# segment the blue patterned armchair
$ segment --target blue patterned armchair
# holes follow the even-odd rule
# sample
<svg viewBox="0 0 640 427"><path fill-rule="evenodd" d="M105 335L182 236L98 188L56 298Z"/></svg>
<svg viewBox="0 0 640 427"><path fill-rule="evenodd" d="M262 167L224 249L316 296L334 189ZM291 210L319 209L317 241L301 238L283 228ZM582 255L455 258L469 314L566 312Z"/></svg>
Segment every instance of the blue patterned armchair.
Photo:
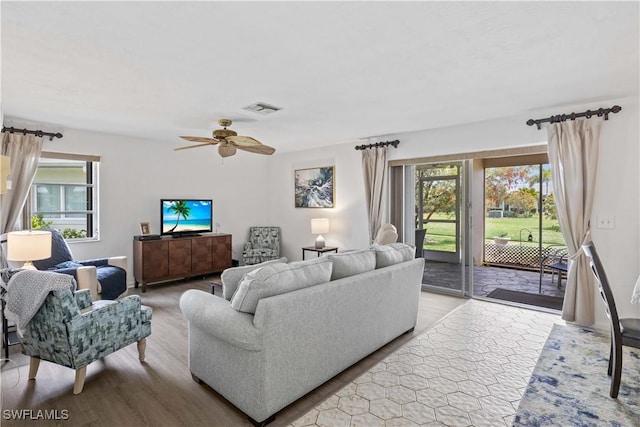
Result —
<svg viewBox="0 0 640 427"><path fill-rule="evenodd" d="M92 303L90 291L85 289L73 292L76 283L70 277L71 285L68 289L50 291L35 314L22 330L18 329L18 334L25 354L30 357L29 379L34 379L41 359L74 369L76 372L73 392L78 395L83 389L87 365L137 341L140 362L144 361L144 354L147 336L151 334L152 308L141 305L140 297L136 295L128 296L115 301L101 300ZM9 283L9 294L12 286L21 286L21 276L17 274L13 277L14 283Z"/></svg>
<svg viewBox="0 0 640 427"><path fill-rule="evenodd" d="M243 253L243 262L245 265L252 264L257 264L266 261L277 259L280 257L280 227L250 227L249 232L249 241L244 244Z"/></svg>

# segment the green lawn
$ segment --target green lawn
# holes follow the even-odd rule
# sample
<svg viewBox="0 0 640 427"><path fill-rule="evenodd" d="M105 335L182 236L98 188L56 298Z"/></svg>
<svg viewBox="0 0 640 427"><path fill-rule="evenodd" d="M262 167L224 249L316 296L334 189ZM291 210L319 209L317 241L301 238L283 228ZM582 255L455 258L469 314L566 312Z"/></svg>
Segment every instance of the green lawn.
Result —
<svg viewBox="0 0 640 427"><path fill-rule="evenodd" d="M501 236L504 234L514 242L520 242L520 237L522 237L522 244L537 246L539 241L538 228L538 218L534 217L530 218L485 218L485 239L492 240L494 236ZM427 230L424 249L444 251L455 251L455 224L443 223L427 223ZM554 245L565 245L558 227L558 220L543 219L542 226L542 238L543 246ZM534 238L532 243L527 242L527 238L529 234L530 229Z"/></svg>

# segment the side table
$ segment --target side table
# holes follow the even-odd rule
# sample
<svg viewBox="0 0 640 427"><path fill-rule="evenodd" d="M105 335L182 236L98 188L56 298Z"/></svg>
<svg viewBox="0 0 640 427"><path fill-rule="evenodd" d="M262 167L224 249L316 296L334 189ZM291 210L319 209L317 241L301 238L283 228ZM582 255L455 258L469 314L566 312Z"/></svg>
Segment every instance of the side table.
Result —
<svg viewBox="0 0 640 427"><path fill-rule="evenodd" d="M328 252L333 252L338 253L338 247L327 247L321 248L319 249L312 246L313 247L303 247L302 250L302 260L305 260L305 254L307 251L312 252L316 252L318 257L322 254Z"/></svg>

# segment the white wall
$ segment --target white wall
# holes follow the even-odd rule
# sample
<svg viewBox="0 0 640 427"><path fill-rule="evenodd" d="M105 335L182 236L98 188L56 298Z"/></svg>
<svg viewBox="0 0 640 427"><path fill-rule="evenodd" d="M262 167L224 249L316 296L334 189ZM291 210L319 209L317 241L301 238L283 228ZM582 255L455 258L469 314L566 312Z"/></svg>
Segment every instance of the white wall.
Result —
<svg viewBox="0 0 640 427"><path fill-rule="evenodd" d="M631 102L620 102L624 109L603 125L600 145L597 187L592 218L592 239L595 244L607 273L608 278L612 286L618 312L621 317L640 317L640 306L631 304L630 300L633 288L640 272L638 261L640 254L640 231L639 224L640 216L638 187L640 183L638 158L639 152L638 143L640 139L639 124L640 110L636 99L635 105ZM608 329L607 320L600 297L596 295L598 314L595 326ZM598 229L596 223L597 217L602 215L614 217L615 229Z"/></svg>
<svg viewBox="0 0 640 427"><path fill-rule="evenodd" d="M247 237L249 225L268 225L267 210L269 184L266 157L242 152L233 157L222 160L213 146L176 152L172 149L184 145L178 139L174 145L147 140L69 129L64 129L64 139L45 142L44 151L85 154L101 156L99 189L100 217L100 242L72 243L71 249L77 259L122 255L129 256L129 283L133 282L132 236L140 233L138 224L142 221L150 221L153 233L160 234L160 198L212 198L214 206L214 221L221 224L220 232L232 234L234 258L241 256L243 244Z"/></svg>
<svg viewBox="0 0 640 427"><path fill-rule="evenodd" d="M293 153L277 154L270 159L269 168L269 179L271 191L269 202L269 215L272 225L280 226L282 231L282 255L291 260L298 260L302 258L301 248L305 246L313 246L316 236L311 234L310 222L311 218L330 218L330 232L323 236L327 246L337 246L341 250L362 248L367 246L369 242L363 179L361 165L361 153L354 149L355 144L343 144L324 148ZM335 165L335 209L294 208L294 171L299 169ZM306 257L315 256L315 254L307 252Z"/></svg>

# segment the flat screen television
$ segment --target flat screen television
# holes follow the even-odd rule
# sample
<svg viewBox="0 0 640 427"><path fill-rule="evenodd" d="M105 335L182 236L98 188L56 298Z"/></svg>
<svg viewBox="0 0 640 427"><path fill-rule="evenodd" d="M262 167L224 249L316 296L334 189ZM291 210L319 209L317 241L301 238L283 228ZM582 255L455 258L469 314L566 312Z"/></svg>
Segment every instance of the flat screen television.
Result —
<svg viewBox="0 0 640 427"><path fill-rule="evenodd" d="M213 204L211 199L161 199L161 234L177 236L186 235L192 235L212 231L213 219Z"/></svg>

